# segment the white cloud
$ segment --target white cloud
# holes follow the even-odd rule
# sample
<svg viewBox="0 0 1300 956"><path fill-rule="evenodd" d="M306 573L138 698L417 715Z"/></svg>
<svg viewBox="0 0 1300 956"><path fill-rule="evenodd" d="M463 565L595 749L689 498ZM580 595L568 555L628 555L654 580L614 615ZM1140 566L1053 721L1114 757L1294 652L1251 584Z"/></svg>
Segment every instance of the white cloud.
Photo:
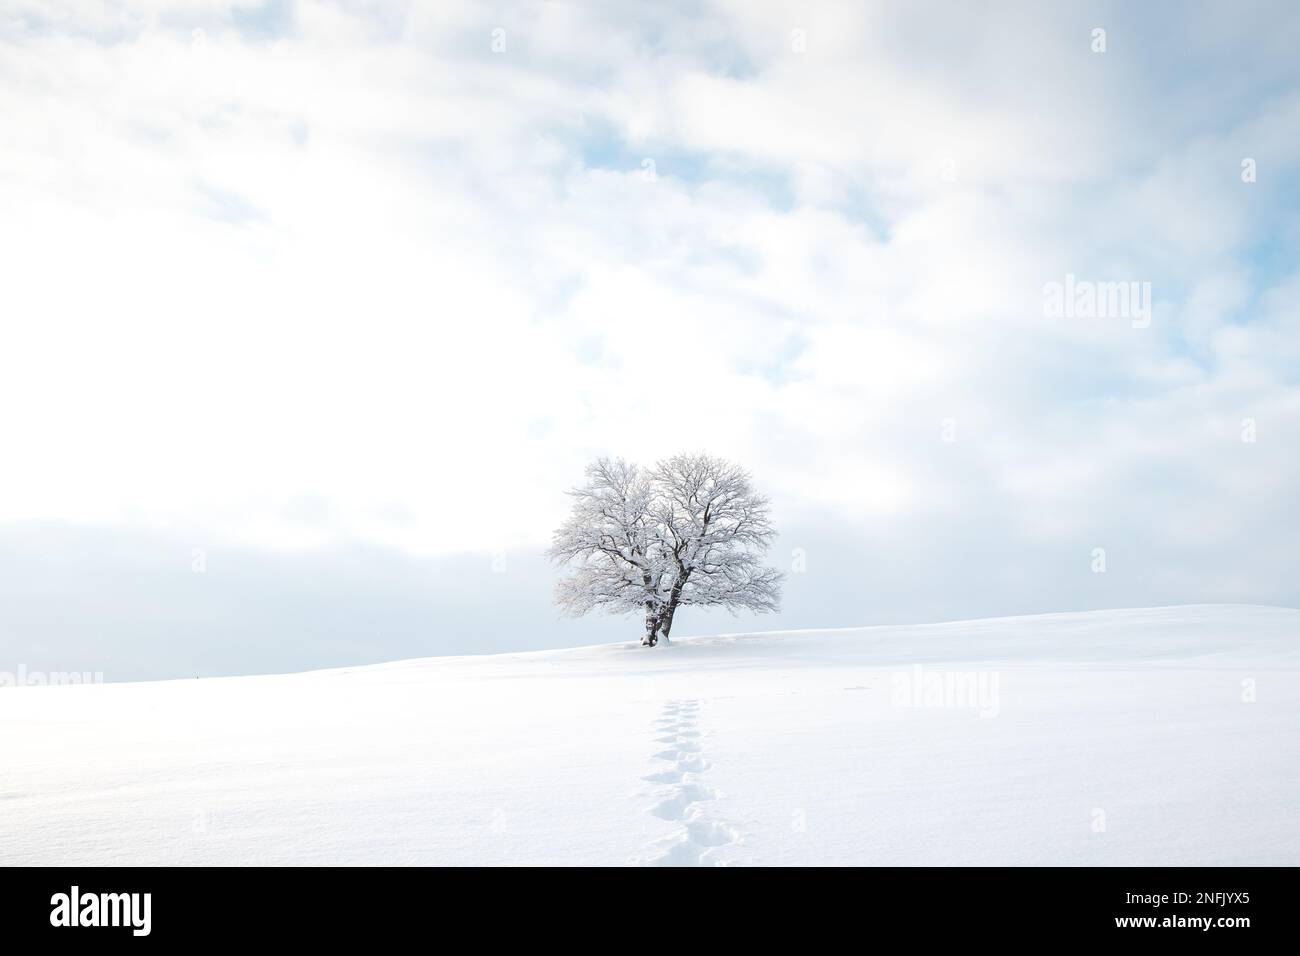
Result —
<svg viewBox="0 0 1300 956"><path fill-rule="evenodd" d="M6 267L0 379L0 431L9 463L0 477L0 518L206 529L237 540L282 548L358 537L427 553L540 544L585 459L600 452L643 458L699 446L745 460L788 512L843 515L869 532L874 521L984 520L989 497L1015 501L1014 541L1063 540L1118 519L1173 537L1213 506L1238 519L1199 524L1226 552L1241 545L1242 505L1283 514L1271 534L1294 534L1295 516L1284 510L1298 475L1295 280L1258 252L1270 242L1295 248L1276 211L1297 204L1277 183L1296 172L1295 73L1267 43L1257 93L1233 87L1211 113L1183 99L1168 33L1184 31L1214 64L1252 55L1258 36L1213 31L1217 16L1162 23L1107 6L1111 50L1089 53L1090 17L1028 6L995 20L975 10L719 4L690 15L645 9L643 23L580 5L297 6L283 37L242 29L227 5L39 6L11 12L0 36L0 256ZM1045 318L1041 286L1065 275L1153 282L1154 324ZM1258 418L1259 443L1244 450L1233 423ZM1238 161L1258 155L1262 181L1242 184ZM794 28L807 30L807 52L790 48ZM941 441L943 420L956 421L956 443ZM505 29L506 51L491 52L494 28ZM1214 576L1198 553L1191 580Z"/></svg>

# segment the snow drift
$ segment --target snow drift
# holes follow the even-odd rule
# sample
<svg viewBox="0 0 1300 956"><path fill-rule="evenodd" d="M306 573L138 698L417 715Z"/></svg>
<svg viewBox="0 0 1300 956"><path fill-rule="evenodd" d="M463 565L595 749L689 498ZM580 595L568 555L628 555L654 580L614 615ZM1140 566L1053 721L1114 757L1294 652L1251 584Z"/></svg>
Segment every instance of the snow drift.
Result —
<svg viewBox="0 0 1300 956"><path fill-rule="evenodd" d="M687 638L650 651L629 642L555 652L431 659L295 675L83 686L0 688L0 864L133 864L1299 864L1300 848L1300 611L1264 607L1198 606L1035 616L930 625Z"/></svg>

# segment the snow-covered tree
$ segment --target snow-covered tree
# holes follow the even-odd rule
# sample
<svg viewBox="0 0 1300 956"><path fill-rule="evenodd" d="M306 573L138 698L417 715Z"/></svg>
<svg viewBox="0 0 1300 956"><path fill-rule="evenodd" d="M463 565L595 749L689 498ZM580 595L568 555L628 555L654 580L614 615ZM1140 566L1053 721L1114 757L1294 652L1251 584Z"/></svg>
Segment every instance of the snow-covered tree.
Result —
<svg viewBox="0 0 1300 956"><path fill-rule="evenodd" d="M571 515L555 534L549 557L570 569L557 585L556 602L567 612L578 616L594 610L644 614L645 632L642 643L649 646L668 639L677 609L683 606L716 606L762 613L779 610L781 573L760 563L775 533L770 521L768 500L755 492L746 470L709 454L677 455L646 470L621 459L599 459L586 468L587 482L569 492L574 501Z"/></svg>

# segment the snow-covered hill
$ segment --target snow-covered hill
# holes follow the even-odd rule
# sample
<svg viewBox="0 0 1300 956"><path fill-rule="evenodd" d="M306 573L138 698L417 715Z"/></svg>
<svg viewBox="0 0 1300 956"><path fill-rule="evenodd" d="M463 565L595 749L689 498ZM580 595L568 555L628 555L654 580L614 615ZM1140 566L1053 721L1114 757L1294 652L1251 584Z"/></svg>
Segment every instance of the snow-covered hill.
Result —
<svg viewBox="0 0 1300 956"><path fill-rule="evenodd" d="M9 864L442 864L1300 864L1300 611L1262 607L1197 606L1024 617L933 625L736 635L681 640L651 651L629 643L553 652L422 660L296 675L89 686L0 688L0 863Z"/></svg>

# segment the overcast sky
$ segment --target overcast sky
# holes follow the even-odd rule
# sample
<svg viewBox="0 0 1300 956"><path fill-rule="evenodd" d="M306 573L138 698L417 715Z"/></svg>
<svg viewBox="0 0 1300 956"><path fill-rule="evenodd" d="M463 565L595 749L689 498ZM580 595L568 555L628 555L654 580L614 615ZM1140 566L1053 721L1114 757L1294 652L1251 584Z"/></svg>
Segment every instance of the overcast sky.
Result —
<svg viewBox="0 0 1300 956"><path fill-rule="evenodd" d="M0 670L102 670L108 679L287 670L406 657L636 639L635 620L564 621L548 603L554 573L540 557L587 460L601 453L642 460L700 449L741 461L772 500L782 536L771 560L791 573L785 612L765 619L682 614L676 632L836 626L1146 604L1217 602L1300 604L1300 56L1300 10L1293 4L667 3L7 2L0 20ZM1097 316L1052 311L1051 288L1135 282L1129 310Z"/></svg>

